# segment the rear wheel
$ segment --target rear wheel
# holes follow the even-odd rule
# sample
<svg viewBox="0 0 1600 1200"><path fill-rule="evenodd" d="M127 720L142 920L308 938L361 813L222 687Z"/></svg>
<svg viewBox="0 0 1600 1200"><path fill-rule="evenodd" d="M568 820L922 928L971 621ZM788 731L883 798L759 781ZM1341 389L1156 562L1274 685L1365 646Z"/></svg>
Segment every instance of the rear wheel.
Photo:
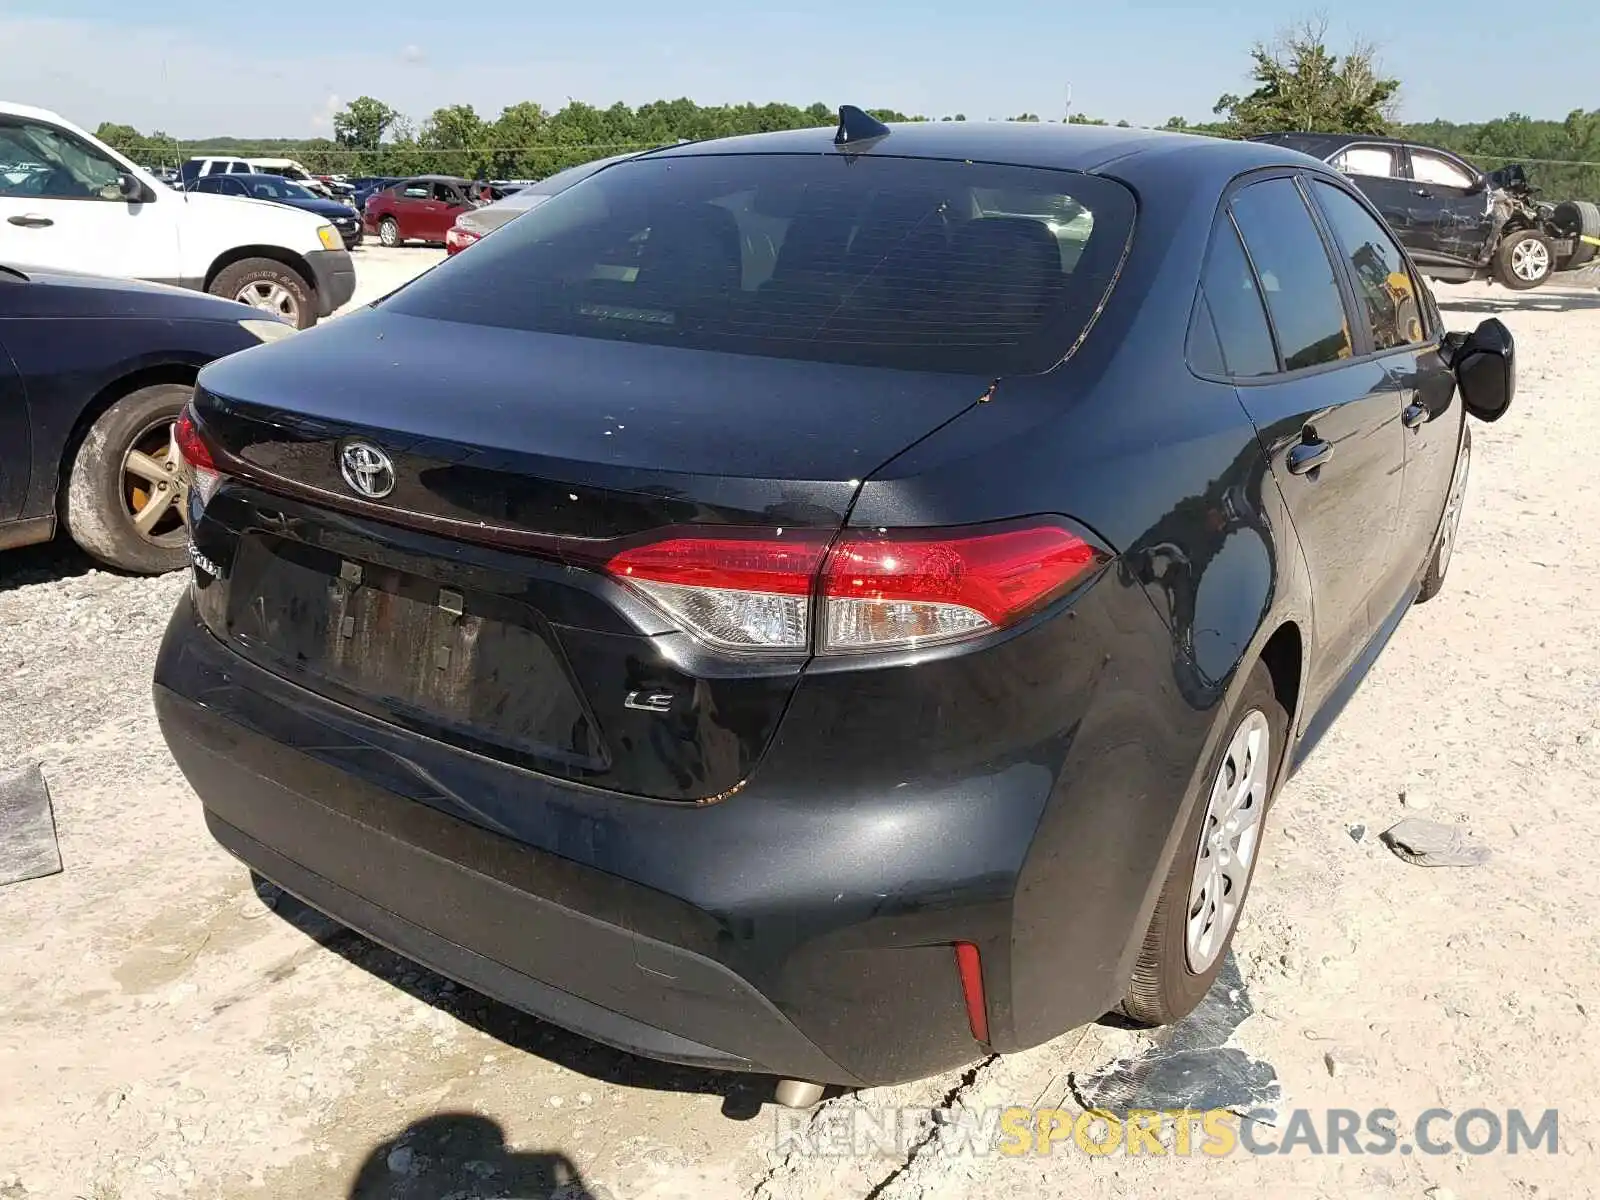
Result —
<svg viewBox="0 0 1600 1200"><path fill-rule="evenodd" d="M1267 666L1257 663L1250 672L1227 733L1208 768L1209 785L1195 808L1159 898L1121 1008L1124 1015L1141 1024L1164 1025L1183 1018L1203 999L1221 969L1254 873L1273 785L1286 745L1288 715L1278 699Z"/></svg>
<svg viewBox="0 0 1600 1200"><path fill-rule="evenodd" d="M1423 603L1437 595L1441 589L1450 564L1464 506L1471 460L1471 432L1469 427L1464 430L1441 524L1439 539L1431 557L1415 602Z"/></svg>
<svg viewBox="0 0 1600 1200"><path fill-rule="evenodd" d="M136 390L115 403L93 425L76 454L68 479L64 508L67 528L74 541L90 555L122 570L144 574L158 574L178 569L187 562L184 495L172 427L193 389L187 385L161 384Z"/></svg>
<svg viewBox="0 0 1600 1200"><path fill-rule="evenodd" d="M378 230L381 243L387 247L398 247L402 240L398 223L393 217L385 217L380 220Z"/></svg>
<svg viewBox="0 0 1600 1200"><path fill-rule="evenodd" d="M1494 271L1496 279L1512 290L1526 290L1538 287L1548 280L1554 265L1550 240L1541 232L1534 230L1519 230L1505 236L1494 253Z"/></svg>
<svg viewBox="0 0 1600 1200"><path fill-rule="evenodd" d="M1561 269L1576 269L1588 264L1600 249L1594 243L1581 241L1582 237L1600 238L1600 205L1587 201L1568 201L1555 206L1555 222L1565 235L1574 239L1574 251L1561 263Z"/></svg>
<svg viewBox="0 0 1600 1200"><path fill-rule="evenodd" d="M315 325L317 318L311 285L294 268L269 258L249 258L230 265L218 273L210 288L210 292L271 313L301 329Z"/></svg>

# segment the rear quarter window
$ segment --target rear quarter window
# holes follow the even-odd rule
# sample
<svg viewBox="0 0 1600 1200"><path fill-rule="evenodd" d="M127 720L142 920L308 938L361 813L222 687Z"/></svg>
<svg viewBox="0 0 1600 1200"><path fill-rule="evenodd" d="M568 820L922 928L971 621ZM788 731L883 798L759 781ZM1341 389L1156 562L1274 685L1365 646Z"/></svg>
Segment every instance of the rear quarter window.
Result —
<svg viewBox="0 0 1600 1200"><path fill-rule="evenodd" d="M1266 300L1285 370L1293 371L1350 358L1353 349L1346 310L1332 260L1296 184L1289 178L1275 178L1246 186L1236 193L1229 205Z"/></svg>
<svg viewBox="0 0 1600 1200"><path fill-rule="evenodd" d="M1225 211L1217 220L1207 252L1195 318L1190 334L1189 353L1191 366L1202 374L1255 377L1277 373L1279 364L1260 291L1231 217Z"/></svg>
<svg viewBox="0 0 1600 1200"><path fill-rule="evenodd" d="M642 159L614 166L539 205L480 246L424 276L386 303L412 315L603 339L799 359L998 376L1047 370L1071 350L1107 294L1132 234L1135 206L1131 193L1114 181L1072 172L966 163L831 155L714 155Z"/></svg>

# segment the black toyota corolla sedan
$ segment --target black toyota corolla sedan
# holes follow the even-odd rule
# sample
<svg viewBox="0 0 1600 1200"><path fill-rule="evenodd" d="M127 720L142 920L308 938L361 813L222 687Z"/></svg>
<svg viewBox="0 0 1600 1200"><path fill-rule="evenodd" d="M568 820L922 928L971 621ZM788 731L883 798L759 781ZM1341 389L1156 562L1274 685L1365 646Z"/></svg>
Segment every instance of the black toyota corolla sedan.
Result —
<svg viewBox="0 0 1600 1200"><path fill-rule="evenodd" d="M1436 592L1449 565L1469 464L1464 411L1493 420L1511 403L1514 347L1501 324L1446 335L1428 291L1365 200L1329 167L1278 147L1117 129L923 124L884 128L847 109L840 126L670 147L606 168L364 312L206 370L178 437L192 471L193 586L173 617L155 672L159 720L218 840L252 868L337 919L486 994L606 1043L663 1060L779 1075L781 1101L807 1103L823 1084L884 1084L1039 1043L1113 1009L1152 1024L1186 1014L1217 975L1257 861L1270 798L1326 731L1412 604Z"/></svg>

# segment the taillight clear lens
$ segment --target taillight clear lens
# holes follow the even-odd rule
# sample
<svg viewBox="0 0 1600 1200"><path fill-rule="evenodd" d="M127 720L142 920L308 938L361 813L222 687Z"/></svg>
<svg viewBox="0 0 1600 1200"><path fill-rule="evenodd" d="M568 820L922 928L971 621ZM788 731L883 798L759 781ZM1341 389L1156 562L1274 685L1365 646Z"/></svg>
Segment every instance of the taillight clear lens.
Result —
<svg viewBox="0 0 1600 1200"><path fill-rule="evenodd" d="M809 645L810 598L826 546L826 536L807 531L745 532L737 535L676 537L623 551L606 563L609 573L626 580L702 640L723 649L777 653L804 653Z"/></svg>
<svg viewBox="0 0 1600 1200"><path fill-rule="evenodd" d="M1060 524L1031 524L986 530L903 530L864 535L847 531L829 554L822 583L824 607L821 649L826 652L898 648L952 641L997 629L1040 608L1063 593L1104 559L1104 552Z"/></svg>
<svg viewBox="0 0 1600 1200"><path fill-rule="evenodd" d="M1033 522L953 530L846 531L828 550L829 536L815 531L698 532L626 549L607 561L606 570L629 583L699 639L719 648L741 651L800 654L809 650L814 601L822 601L819 651L841 653L908 648L954 641L1002 628L1060 597L1108 557L1105 551L1059 523Z"/></svg>
<svg viewBox="0 0 1600 1200"><path fill-rule="evenodd" d="M219 487L223 477L217 469L213 458L201 436L190 408L186 405L174 426L174 441L180 454L192 488L197 492L203 504L208 503Z"/></svg>

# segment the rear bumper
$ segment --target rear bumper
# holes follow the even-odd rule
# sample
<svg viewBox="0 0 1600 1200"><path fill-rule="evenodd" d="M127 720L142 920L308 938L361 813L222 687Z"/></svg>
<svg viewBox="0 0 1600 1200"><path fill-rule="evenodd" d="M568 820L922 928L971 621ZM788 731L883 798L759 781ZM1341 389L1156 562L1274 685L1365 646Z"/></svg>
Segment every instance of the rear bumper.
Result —
<svg viewBox="0 0 1600 1200"><path fill-rule="evenodd" d="M318 315L324 318L348 302L354 295L356 284L355 268L347 250L322 250L309 252L305 256L314 276Z"/></svg>
<svg viewBox="0 0 1600 1200"><path fill-rule="evenodd" d="M775 740L746 784L720 803L662 802L561 782L338 704L246 660L208 632L187 594L174 613L156 665L155 708L170 749L201 799L215 837L258 872L348 925L484 993L595 1039L651 1058L849 1085L898 1083L1040 1043L1106 1012L1121 993L1181 827L1211 716L1174 695L1172 645L1145 595L1110 572L1074 603L1075 620L1045 620L980 656L951 655L892 670L818 664L796 690ZM989 1045L973 1039L952 946L962 941L980 948Z"/></svg>
<svg viewBox="0 0 1600 1200"><path fill-rule="evenodd" d="M402 814L384 812L395 800L342 779L336 804L318 803L256 771L287 772L298 784L308 783L318 772L289 753L168 693L159 693L162 724L191 781L213 798L204 811L208 827L221 845L250 867L307 903L371 938L475 990L587 1037L646 1057L701 1067L748 1071L764 1070L850 1084L857 1079L825 1056L750 985L709 959L591 918L535 892L542 864L478 830L415 805Z"/></svg>
<svg viewBox="0 0 1600 1200"><path fill-rule="evenodd" d="M156 670L155 705L165 740L204 805L207 824L220 844L268 879L359 932L489 996L608 1045L658 1060L857 1086L921 1077L973 1061L987 1051L971 1037L951 946L877 929L831 877L855 867L836 846L821 847L782 812L727 827L732 809L615 799L638 818L626 831L612 823L610 794L571 788L410 734L331 703L249 664L204 630L186 597L172 619ZM914 837L897 850L928 893L908 901L914 914L931 900L945 923L961 908L960 880L940 870L953 839L937 834L925 844ZM440 809L473 805L491 826L499 798L510 798L568 854L557 854ZM831 907L844 915L833 929L816 916ZM668 892L667 874L695 882ZM743 862L729 853L741 841Z"/></svg>

